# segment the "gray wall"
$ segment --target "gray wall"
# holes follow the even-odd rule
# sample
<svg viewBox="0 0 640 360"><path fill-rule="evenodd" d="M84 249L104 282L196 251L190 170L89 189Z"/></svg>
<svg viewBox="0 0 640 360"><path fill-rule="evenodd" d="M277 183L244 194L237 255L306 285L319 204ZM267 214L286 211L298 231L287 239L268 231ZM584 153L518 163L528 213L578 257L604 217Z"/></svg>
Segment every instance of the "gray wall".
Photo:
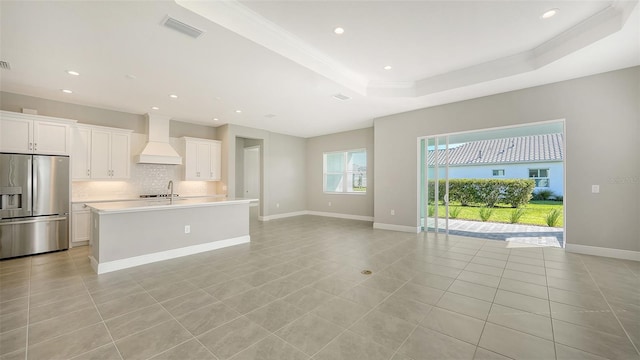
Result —
<svg viewBox="0 0 640 360"><path fill-rule="evenodd" d="M81 123L87 124L120 128L132 130L137 133L146 133L146 121L143 115L134 114L68 103L29 96L5 92L0 92L0 109L7 111L22 112L22 108L34 109L37 110L39 115L57 117L75 120Z"/></svg>
<svg viewBox="0 0 640 360"><path fill-rule="evenodd" d="M135 133L148 134L147 122L144 115L140 115L117 111L56 101L24 95L5 92L0 92L0 109L5 111L22 112L22 108L34 109L37 110L39 115L56 117L76 120L80 123L94 125L128 129L133 130ZM170 137L180 138L184 136L211 139L216 139L216 128L210 126L200 125L176 121L170 121Z"/></svg>
<svg viewBox="0 0 640 360"><path fill-rule="evenodd" d="M375 119L375 168L384 170L375 172L375 222L416 228L418 224L417 137L528 123L549 120L566 119L566 167L565 218L567 243L636 251L640 250L640 98L640 66L607 73L435 107ZM591 184L600 184L600 194L591 194ZM390 216L390 209L395 209L396 216Z"/></svg>
<svg viewBox="0 0 640 360"><path fill-rule="evenodd" d="M373 128L357 130L315 137L307 139L307 209L311 211L327 212L372 217L374 213L374 133ZM367 195L353 194L325 194L323 190L323 153L326 152L366 148L367 152ZM331 201L331 206L327 205Z"/></svg>
<svg viewBox="0 0 640 360"><path fill-rule="evenodd" d="M261 155L262 177L260 205L260 216L269 216L306 210L306 140L302 138L275 133L263 130L230 124L218 127L217 136L222 142L222 183L228 188L223 192L231 195L236 194L236 163L237 138L243 138L244 145L257 143L247 139L262 141Z"/></svg>

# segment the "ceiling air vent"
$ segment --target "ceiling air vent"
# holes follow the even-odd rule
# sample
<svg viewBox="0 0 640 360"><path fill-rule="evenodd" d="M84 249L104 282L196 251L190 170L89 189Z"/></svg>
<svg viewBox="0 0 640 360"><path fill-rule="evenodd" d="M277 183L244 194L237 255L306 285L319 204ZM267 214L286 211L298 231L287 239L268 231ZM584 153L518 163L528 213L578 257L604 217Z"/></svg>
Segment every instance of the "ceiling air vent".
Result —
<svg viewBox="0 0 640 360"><path fill-rule="evenodd" d="M351 99L349 96L339 93L334 95L333 96L333 97L339 100L344 101Z"/></svg>
<svg viewBox="0 0 640 360"><path fill-rule="evenodd" d="M9 70L11 69L10 63L9 63L5 61L0 61L0 69Z"/></svg>
<svg viewBox="0 0 640 360"><path fill-rule="evenodd" d="M204 32L194 27L184 23L174 18L168 16L163 20L163 25L167 27L189 36L193 38L197 38L201 36Z"/></svg>

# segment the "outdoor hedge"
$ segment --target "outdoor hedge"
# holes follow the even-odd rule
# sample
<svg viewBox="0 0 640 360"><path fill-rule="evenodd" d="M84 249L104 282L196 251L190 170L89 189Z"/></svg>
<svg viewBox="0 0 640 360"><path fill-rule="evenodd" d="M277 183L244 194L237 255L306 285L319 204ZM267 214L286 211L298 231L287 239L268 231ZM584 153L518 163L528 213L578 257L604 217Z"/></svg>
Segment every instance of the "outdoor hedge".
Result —
<svg viewBox="0 0 640 360"><path fill-rule="evenodd" d="M475 204L483 205L489 207L493 207L498 203L504 203L509 204L514 208L527 204L532 197L532 193L535 186L535 181L531 179L449 179L449 198L450 202L459 202L464 206ZM445 191L445 180L439 180L439 200L443 202ZM434 189L434 181L429 181L429 193L433 195Z"/></svg>

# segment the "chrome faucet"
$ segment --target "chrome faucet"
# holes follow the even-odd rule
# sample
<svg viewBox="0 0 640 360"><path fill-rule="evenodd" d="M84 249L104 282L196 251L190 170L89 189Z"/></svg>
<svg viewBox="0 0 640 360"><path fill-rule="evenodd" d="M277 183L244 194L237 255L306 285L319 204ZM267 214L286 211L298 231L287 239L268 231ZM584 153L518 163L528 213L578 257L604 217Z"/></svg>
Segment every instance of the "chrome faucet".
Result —
<svg viewBox="0 0 640 360"><path fill-rule="evenodd" d="M170 204L173 204L174 192L173 184L174 186L174 184L172 180L170 180L168 184L168 188L170 191Z"/></svg>

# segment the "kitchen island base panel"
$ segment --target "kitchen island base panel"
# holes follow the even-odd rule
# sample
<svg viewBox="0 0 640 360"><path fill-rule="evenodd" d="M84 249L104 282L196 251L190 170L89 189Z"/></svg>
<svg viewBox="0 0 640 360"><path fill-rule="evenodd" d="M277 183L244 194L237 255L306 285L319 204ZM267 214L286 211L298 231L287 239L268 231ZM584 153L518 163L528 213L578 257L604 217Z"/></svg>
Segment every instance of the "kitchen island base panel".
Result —
<svg viewBox="0 0 640 360"><path fill-rule="evenodd" d="M250 237L249 235L223 240L181 248L175 249L149 254L118 260L108 262L100 263L92 256L89 256L92 267L97 274L101 274L152 263L181 257L195 254L224 248L236 245L244 244L250 242Z"/></svg>
<svg viewBox="0 0 640 360"><path fill-rule="evenodd" d="M88 205L91 209L91 230L90 249L94 269L98 274L144 264L226 247L249 242L249 201L218 201L208 202L194 202L184 201L166 205L159 205L155 203L151 206L132 207L129 203L115 208L113 204L98 204Z"/></svg>

